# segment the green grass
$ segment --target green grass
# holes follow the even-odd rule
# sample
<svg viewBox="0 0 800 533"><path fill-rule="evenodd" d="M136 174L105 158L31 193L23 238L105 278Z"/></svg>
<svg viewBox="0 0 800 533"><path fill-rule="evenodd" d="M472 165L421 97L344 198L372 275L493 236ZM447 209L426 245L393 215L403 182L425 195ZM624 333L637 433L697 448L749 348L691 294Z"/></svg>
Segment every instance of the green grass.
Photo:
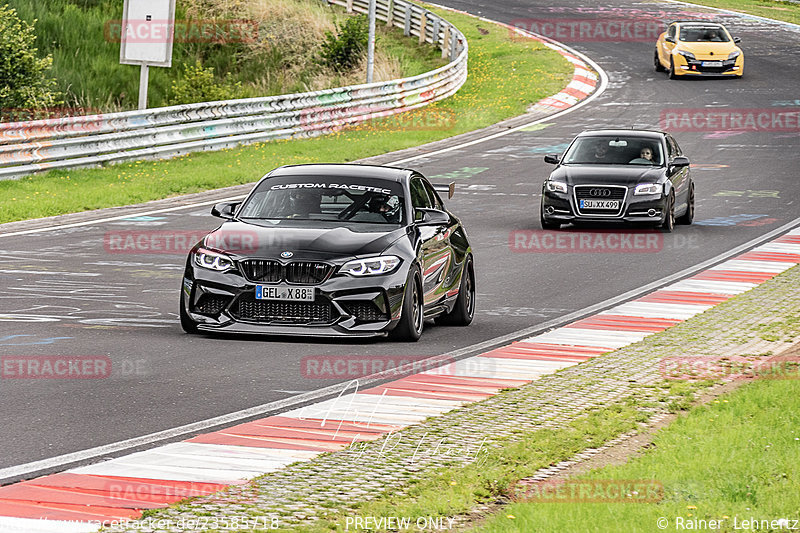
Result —
<svg viewBox="0 0 800 533"><path fill-rule="evenodd" d="M566 459L587 448L597 446L636 427L645 418L642 413L631 407L617 405L592 412L576 419L563 429L544 429L531 433L509 437L498 447L476 453L473 461L461 469L453 466L429 472L423 481L406 489L407 495L391 495L361 504L355 513L332 514L318 525L304 527L305 532L345 531L347 517L382 517L395 516L404 517L437 516L446 517L469 511L478 502L491 502L505 495L509 486L518 479L532 474L539 469Z"/></svg>
<svg viewBox="0 0 800 533"><path fill-rule="evenodd" d="M345 162L417 145L476 129L523 113L529 104L557 92L566 85L572 74L572 67L557 53L535 42L517 42L510 39L508 30L464 15L441 11L443 16L458 26L470 42L469 79L456 95L417 112L426 127L406 131L396 127L403 122L396 118L373 122L369 126L312 139L271 142L218 152L192 154L172 160L124 164L98 169L78 169L51 172L16 180L0 181L0 223L134 203L255 181L272 168L283 164L325 162Z"/></svg>
<svg viewBox="0 0 800 533"><path fill-rule="evenodd" d="M769 0L691 0L692 3L737 11L750 14L797 24L800 24L800 4L783 1ZM746 46L747 42L742 44Z"/></svg>
<svg viewBox="0 0 800 533"><path fill-rule="evenodd" d="M248 43L235 37L223 43L189 42L177 37L174 44L172 68L151 68L148 99L150 107L168 106L172 83L182 78L185 65L193 66L196 61L215 69L215 81L220 84L225 80L242 83L242 91L229 97L252 97L311 90L308 85L331 87L341 85L343 76L326 70L314 60L326 30L347 17L343 9L315 0L285 0L280 6L298 10L284 15L286 25L305 26L296 36L270 29L270 20L259 20L242 9L216 14L210 13L200 18L186 11L204 3L197 0L177 0L176 19L185 33L187 19L212 22L227 19L251 21L248 26L233 26L251 31L260 23L259 43ZM35 23L39 54L53 56L53 67L50 72L65 100L64 107L104 112L135 109L138 101L139 67L119 64L120 46L112 32L122 17L123 1L117 0L6 0L24 20ZM402 32L378 25L378 40L402 66L402 75L415 75L443 64L431 46L416 46L413 40L403 39ZM201 25L190 26L198 33ZM25 119L25 111L20 111L20 120ZM308 17L308 21L298 19L302 16ZM345 76L347 84L354 81Z"/></svg>
<svg viewBox="0 0 800 533"><path fill-rule="evenodd" d="M657 521L661 516L668 520L668 531L681 530L675 525L679 516L686 523L695 520L721 520L719 531L734 532L734 517L741 529L743 519L800 519L800 382L793 380L758 380L696 409L659 432L647 452L623 465L603 468L580 478L584 480L653 480L664 487L663 499L656 503L556 503L528 502L511 505L476 530L482 533L495 533L515 531L536 532L580 531L585 532L658 532Z"/></svg>

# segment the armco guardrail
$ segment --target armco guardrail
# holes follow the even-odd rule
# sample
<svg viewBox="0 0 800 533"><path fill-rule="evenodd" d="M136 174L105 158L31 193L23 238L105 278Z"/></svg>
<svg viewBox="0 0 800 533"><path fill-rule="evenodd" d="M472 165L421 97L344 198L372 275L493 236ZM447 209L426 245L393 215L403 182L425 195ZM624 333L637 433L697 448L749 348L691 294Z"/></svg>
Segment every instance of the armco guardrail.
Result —
<svg viewBox="0 0 800 533"><path fill-rule="evenodd" d="M44 170L92 166L138 159L171 157L195 151L212 150L278 139L315 136L333 131L347 125L414 109L454 94L466 80L468 49L465 37L449 22L423 8L403 0L377 0L377 19L383 23L403 28L405 34L436 45L451 62L441 68L410 78L303 93L259 98L192 104L138 111L0 124L0 179L12 179ZM345 6L350 11L367 13L369 0L328 0L334 4Z"/></svg>

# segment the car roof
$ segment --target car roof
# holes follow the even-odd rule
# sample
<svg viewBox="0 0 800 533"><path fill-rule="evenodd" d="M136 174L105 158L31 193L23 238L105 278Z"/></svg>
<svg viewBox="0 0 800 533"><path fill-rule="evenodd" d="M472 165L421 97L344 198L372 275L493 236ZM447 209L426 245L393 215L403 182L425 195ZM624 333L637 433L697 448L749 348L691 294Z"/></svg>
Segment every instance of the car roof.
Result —
<svg viewBox="0 0 800 533"><path fill-rule="evenodd" d="M692 26L690 25L705 26L711 26L724 27L724 25L718 22L705 20L677 20L670 23L671 24L676 24L685 25Z"/></svg>
<svg viewBox="0 0 800 533"><path fill-rule="evenodd" d="M601 130L591 130L580 133L577 137L611 136L632 136L656 139L660 139L664 136L664 132L654 130L632 129L605 129Z"/></svg>
<svg viewBox="0 0 800 533"><path fill-rule="evenodd" d="M375 165L347 164L304 164L300 165L290 165L279 167L266 175L270 177L283 176L307 176L315 174L321 174L333 177L362 177L376 179L382 179L397 182L402 182L410 177L413 171L408 169Z"/></svg>

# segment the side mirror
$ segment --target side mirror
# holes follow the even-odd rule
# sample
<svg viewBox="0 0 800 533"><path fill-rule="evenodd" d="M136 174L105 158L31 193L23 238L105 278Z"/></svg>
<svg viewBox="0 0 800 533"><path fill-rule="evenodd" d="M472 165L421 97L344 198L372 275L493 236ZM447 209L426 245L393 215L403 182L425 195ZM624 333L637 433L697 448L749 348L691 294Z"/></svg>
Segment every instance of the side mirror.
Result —
<svg viewBox="0 0 800 533"><path fill-rule="evenodd" d="M665 36L665 41L670 43L674 43L676 42L674 37L667 36L666 38Z"/></svg>
<svg viewBox="0 0 800 533"><path fill-rule="evenodd" d="M741 43L741 38L737 37L734 37L733 40L734 43L737 44Z"/></svg>
<svg viewBox="0 0 800 533"><path fill-rule="evenodd" d="M549 154L544 156L544 160L546 163L553 164L559 164L560 162L560 158L559 154Z"/></svg>
<svg viewBox="0 0 800 533"><path fill-rule="evenodd" d="M677 156L671 161L670 165L677 168L682 167L687 167L690 165L690 161L687 157L683 156Z"/></svg>
<svg viewBox="0 0 800 533"><path fill-rule="evenodd" d="M229 220L233 218L235 210L239 206L241 202L223 202L215 204L212 208L211 211L212 216L213 216Z"/></svg>
<svg viewBox="0 0 800 533"><path fill-rule="evenodd" d="M415 211L415 223L421 226L448 225L451 219L450 215L446 212L437 209L425 208L417 208Z"/></svg>

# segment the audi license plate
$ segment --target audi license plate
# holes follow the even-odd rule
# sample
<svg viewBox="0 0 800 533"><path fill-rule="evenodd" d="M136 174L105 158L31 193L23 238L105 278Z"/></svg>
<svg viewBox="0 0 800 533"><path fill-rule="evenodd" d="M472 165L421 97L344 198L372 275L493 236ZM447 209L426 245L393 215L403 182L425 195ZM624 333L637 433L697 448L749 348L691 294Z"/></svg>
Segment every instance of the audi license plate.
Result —
<svg viewBox="0 0 800 533"><path fill-rule="evenodd" d="M256 285L256 300L302 301L314 301L314 287L300 287L278 286Z"/></svg>
<svg viewBox="0 0 800 533"><path fill-rule="evenodd" d="M721 67L722 65L722 61L703 61L702 64L703 67Z"/></svg>
<svg viewBox="0 0 800 533"><path fill-rule="evenodd" d="M586 200L580 199L580 209L596 209L619 210L619 200Z"/></svg>

